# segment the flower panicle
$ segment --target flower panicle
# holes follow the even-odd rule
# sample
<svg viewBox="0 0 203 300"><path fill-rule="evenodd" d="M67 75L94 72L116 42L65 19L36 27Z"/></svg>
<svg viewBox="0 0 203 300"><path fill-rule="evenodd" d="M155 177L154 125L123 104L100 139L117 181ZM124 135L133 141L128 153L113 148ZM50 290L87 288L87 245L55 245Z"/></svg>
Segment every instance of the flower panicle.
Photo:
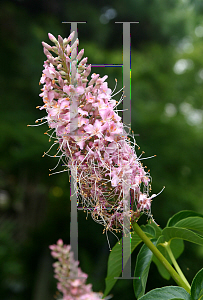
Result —
<svg viewBox="0 0 203 300"><path fill-rule="evenodd" d="M49 153L55 145L58 145L57 152L53 157L58 157L65 167L64 171L71 170L71 174L74 180L74 188L82 207L86 207L90 212L94 220L105 227L105 230L113 230L117 231L123 227L124 214L132 222L136 221L143 212L151 216L151 203L154 196L150 196L151 186L151 179L150 175L141 162L135 151L136 144L134 133L130 133L131 128L121 122L121 118L118 113L117 107L123 99L123 95L118 102L113 99L114 95L106 81L107 75L101 78L98 74L93 73L90 80L86 79L91 74L91 65L87 65L87 58L82 58L84 54L84 48L77 54L78 39L70 45L74 37L74 32L66 40L58 36L58 41L53 35L49 34L49 38L56 46L51 46L43 42L44 52L47 57L40 82L43 86L40 96L45 104L38 109L45 110L47 114L43 120L48 123L51 133L49 139L54 138L54 143L45 154L51 156ZM131 198L131 208L129 209L125 197L130 192Z"/></svg>
<svg viewBox="0 0 203 300"><path fill-rule="evenodd" d="M53 258L58 260L53 264L55 276L54 277L58 280L57 287L58 291L62 293L63 297L62 300L75 300L79 299L88 300L97 300L102 299L103 293L97 293L92 291L92 284L86 284L86 282L88 275L82 272L78 266L79 262L74 261L74 255L71 249L70 245L64 245L62 240L60 238L55 245L50 245L51 254Z"/></svg>

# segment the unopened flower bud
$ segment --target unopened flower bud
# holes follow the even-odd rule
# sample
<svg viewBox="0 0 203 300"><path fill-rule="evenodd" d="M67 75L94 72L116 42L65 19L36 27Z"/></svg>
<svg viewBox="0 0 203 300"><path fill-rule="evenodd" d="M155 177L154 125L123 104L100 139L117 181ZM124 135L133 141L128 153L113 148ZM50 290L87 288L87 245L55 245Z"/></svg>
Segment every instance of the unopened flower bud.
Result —
<svg viewBox="0 0 203 300"><path fill-rule="evenodd" d="M56 53L58 52L58 48L56 46L52 46L52 51Z"/></svg>
<svg viewBox="0 0 203 300"><path fill-rule="evenodd" d="M91 70L91 63L86 69L83 74L84 77L86 77L90 74Z"/></svg>
<svg viewBox="0 0 203 300"><path fill-rule="evenodd" d="M66 72L62 71L59 71L59 72L62 76L66 76L67 75Z"/></svg>
<svg viewBox="0 0 203 300"><path fill-rule="evenodd" d="M61 46L62 48L63 46L63 39L59 34L58 37L58 41Z"/></svg>
<svg viewBox="0 0 203 300"><path fill-rule="evenodd" d="M63 51L61 47L59 45L58 52L60 57L63 57Z"/></svg>
<svg viewBox="0 0 203 300"><path fill-rule="evenodd" d="M48 44L46 42L42 42L43 47L44 47L48 50L52 50L52 47Z"/></svg>
<svg viewBox="0 0 203 300"><path fill-rule="evenodd" d="M72 51L71 56L71 60L72 62L75 58L77 54L77 51L75 47Z"/></svg>
<svg viewBox="0 0 203 300"><path fill-rule="evenodd" d="M66 59L66 63L70 63L71 61L71 60L67 55Z"/></svg>
<svg viewBox="0 0 203 300"><path fill-rule="evenodd" d="M55 64L55 62L53 56L47 55L47 58L50 63Z"/></svg>
<svg viewBox="0 0 203 300"><path fill-rule="evenodd" d="M72 40L75 34L75 31L73 31L69 36L67 40L68 42Z"/></svg>
<svg viewBox="0 0 203 300"><path fill-rule="evenodd" d="M56 62L60 61L61 59L59 56L57 57L55 57L54 60Z"/></svg>
<svg viewBox="0 0 203 300"><path fill-rule="evenodd" d="M78 65L78 69L80 73L86 69L86 67L82 65Z"/></svg>
<svg viewBox="0 0 203 300"><path fill-rule="evenodd" d="M60 75L59 76L59 84L63 89L64 83L64 82Z"/></svg>
<svg viewBox="0 0 203 300"><path fill-rule="evenodd" d="M97 80L99 78L99 74L95 75L97 76L93 76L95 77L91 79L88 85L90 86L94 84Z"/></svg>
<svg viewBox="0 0 203 300"><path fill-rule="evenodd" d="M77 59L79 62L84 54L84 49L83 49L78 53L77 58Z"/></svg>
<svg viewBox="0 0 203 300"><path fill-rule="evenodd" d="M88 58L86 57L81 60L79 65L83 65L87 63Z"/></svg>
<svg viewBox="0 0 203 300"><path fill-rule="evenodd" d="M58 42L56 38L50 33L48 33L48 36L51 41L56 44L58 44Z"/></svg>
<svg viewBox="0 0 203 300"><path fill-rule="evenodd" d="M69 55L71 51L71 49L70 45L67 45L66 50L66 54Z"/></svg>
<svg viewBox="0 0 203 300"><path fill-rule="evenodd" d="M62 68L62 64L58 64L60 65L57 65L57 69L60 70Z"/></svg>
<svg viewBox="0 0 203 300"><path fill-rule="evenodd" d="M63 46L66 46L69 42L67 38L64 38L63 42Z"/></svg>
<svg viewBox="0 0 203 300"><path fill-rule="evenodd" d="M71 44L71 49L72 49L76 48L79 44L79 40L77 38L76 40L73 44L72 46Z"/></svg>
<svg viewBox="0 0 203 300"><path fill-rule="evenodd" d="M78 69L78 74L80 74L84 71L83 70Z"/></svg>
<svg viewBox="0 0 203 300"><path fill-rule="evenodd" d="M47 57L47 55L52 56L52 54L45 48L43 48L44 53Z"/></svg>
<svg viewBox="0 0 203 300"><path fill-rule="evenodd" d="M62 239L60 239L57 241L57 245L62 246L63 246L63 242Z"/></svg>

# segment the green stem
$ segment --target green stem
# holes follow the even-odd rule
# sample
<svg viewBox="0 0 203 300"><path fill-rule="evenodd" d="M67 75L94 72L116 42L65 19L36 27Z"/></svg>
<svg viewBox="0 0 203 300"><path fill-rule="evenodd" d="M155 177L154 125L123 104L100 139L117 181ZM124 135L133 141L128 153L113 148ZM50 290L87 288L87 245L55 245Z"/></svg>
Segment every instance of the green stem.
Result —
<svg viewBox="0 0 203 300"><path fill-rule="evenodd" d="M187 280L182 272L182 271L179 266L171 250L170 245L168 242L165 242L163 245L166 249L173 264L177 272L183 280L188 286L190 289L190 286Z"/></svg>
<svg viewBox="0 0 203 300"><path fill-rule="evenodd" d="M166 269L174 280L179 286L184 288L189 294L190 292L190 288L180 276L174 269L166 259L161 253L154 245L142 230L137 223L136 221L133 225L134 230L137 234L143 241L146 245L158 259L161 263Z"/></svg>

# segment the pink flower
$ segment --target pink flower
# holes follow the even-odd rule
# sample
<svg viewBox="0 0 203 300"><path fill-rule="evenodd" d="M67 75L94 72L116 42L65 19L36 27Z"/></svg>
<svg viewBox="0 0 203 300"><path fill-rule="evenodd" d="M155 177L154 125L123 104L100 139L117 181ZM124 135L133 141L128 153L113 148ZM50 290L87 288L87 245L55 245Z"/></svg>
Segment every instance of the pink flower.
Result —
<svg viewBox="0 0 203 300"><path fill-rule="evenodd" d="M65 86L63 87L63 91L69 95L82 95L84 92L84 88L81 86L80 86L76 88L72 85L68 85L70 86Z"/></svg>
<svg viewBox="0 0 203 300"><path fill-rule="evenodd" d="M125 191L123 186L130 188L132 204L131 211L126 212L133 223L138 219L141 211L151 216L151 203L153 196L149 197L151 176L146 172L135 151L136 143L132 134L127 133L116 108L118 101L112 99L112 91L106 82L107 76L100 78L98 74L92 74L89 83L87 78L91 71L91 65L86 65L88 58L82 58L84 50L80 51L78 55L76 49L78 40L71 47L69 43L73 37L73 33L64 41L60 35L57 39L49 33L50 40L55 43L55 48L44 43L44 52L47 57L40 82L43 86L41 95L45 104L38 109L45 109L48 115L44 118L53 132L49 134L50 139L54 136L54 143L58 142L57 156L62 159L67 167L72 170L72 175L77 182L75 190L80 196L82 206L91 206L94 220L113 230L123 226L123 218L122 211L125 205L123 200ZM106 209L111 207L111 212ZM50 52L54 52L53 56Z"/></svg>
<svg viewBox="0 0 203 300"><path fill-rule="evenodd" d="M84 126L84 129L85 131L93 136L95 135L99 137L102 137L103 136L102 133L104 129L104 126L106 125L102 125L102 123L98 120L96 118L96 122L95 120L94 126L91 124L87 124L89 125Z"/></svg>
<svg viewBox="0 0 203 300"><path fill-rule="evenodd" d="M144 211L145 209L148 210L150 209L151 203L151 199L149 198L148 197L146 194L140 194L139 196L138 205L140 210Z"/></svg>
<svg viewBox="0 0 203 300"><path fill-rule="evenodd" d="M57 288L63 295L63 300L75 300L88 299L88 300L92 299L97 300L102 299L103 293L96 293L92 291L92 284L86 284L86 282L88 275L82 272L80 268L77 267L79 263L74 260L73 254L70 250L70 245L64 245L62 240L60 238L56 245L48 246L52 250L51 255L58 260L53 264L55 275L54 277L58 280L57 284ZM70 272L74 272L71 274L77 274L75 279L70 276Z"/></svg>

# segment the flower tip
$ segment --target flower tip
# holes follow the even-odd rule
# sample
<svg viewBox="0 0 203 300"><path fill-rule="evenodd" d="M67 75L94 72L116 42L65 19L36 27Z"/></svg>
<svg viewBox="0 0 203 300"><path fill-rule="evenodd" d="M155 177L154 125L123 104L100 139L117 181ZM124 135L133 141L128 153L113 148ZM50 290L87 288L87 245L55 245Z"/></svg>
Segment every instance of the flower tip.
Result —
<svg viewBox="0 0 203 300"><path fill-rule="evenodd" d="M57 245L62 246L63 246L63 241L64 240L60 239L57 241Z"/></svg>
<svg viewBox="0 0 203 300"><path fill-rule="evenodd" d="M51 50L52 48L50 45L44 42L42 42L42 46L48 50Z"/></svg>
<svg viewBox="0 0 203 300"><path fill-rule="evenodd" d="M57 43L57 39L50 33L48 33L48 36L51 41L55 43Z"/></svg>
<svg viewBox="0 0 203 300"><path fill-rule="evenodd" d="M72 40L75 34L75 31L74 31L69 35L68 40L68 42Z"/></svg>
<svg viewBox="0 0 203 300"><path fill-rule="evenodd" d="M59 34L58 36L58 41L61 46L63 46L63 39Z"/></svg>

